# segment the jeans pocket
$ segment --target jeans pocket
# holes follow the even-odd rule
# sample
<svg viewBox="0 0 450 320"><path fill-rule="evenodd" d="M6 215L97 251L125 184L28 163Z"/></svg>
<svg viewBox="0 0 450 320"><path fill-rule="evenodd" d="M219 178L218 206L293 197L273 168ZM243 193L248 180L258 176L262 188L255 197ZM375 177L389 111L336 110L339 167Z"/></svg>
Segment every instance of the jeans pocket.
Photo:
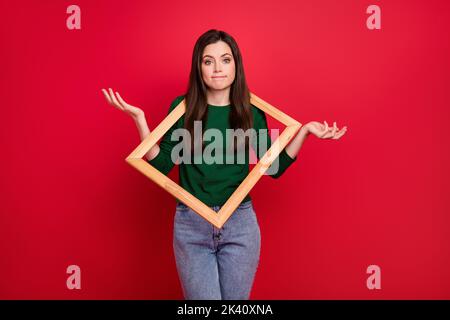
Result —
<svg viewBox="0 0 450 320"><path fill-rule="evenodd" d="M252 206L252 202L253 201L249 200L245 202L241 202L239 206L238 205L238 209L246 209L251 207Z"/></svg>
<svg viewBox="0 0 450 320"><path fill-rule="evenodd" d="M176 211L186 211L190 209L190 207L189 207L183 203L181 202L177 202L176 209Z"/></svg>

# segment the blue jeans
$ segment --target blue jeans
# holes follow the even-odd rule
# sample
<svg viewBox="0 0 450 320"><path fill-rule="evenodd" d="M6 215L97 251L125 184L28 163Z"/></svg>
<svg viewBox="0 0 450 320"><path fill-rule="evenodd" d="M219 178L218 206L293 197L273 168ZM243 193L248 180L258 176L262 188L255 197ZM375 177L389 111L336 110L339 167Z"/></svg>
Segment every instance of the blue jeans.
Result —
<svg viewBox="0 0 450 320"><path fill-rule="evenodd" d="M253 208L252 199L240 204L222 227L218 229L183 203L177 201L174 223L173 245L177 269L185 299L190 300L200 299L205 300L248 300L257 268L259 263L261 238L259 225ZM209 207L216 212L220 211L221 206Z"/></svg>

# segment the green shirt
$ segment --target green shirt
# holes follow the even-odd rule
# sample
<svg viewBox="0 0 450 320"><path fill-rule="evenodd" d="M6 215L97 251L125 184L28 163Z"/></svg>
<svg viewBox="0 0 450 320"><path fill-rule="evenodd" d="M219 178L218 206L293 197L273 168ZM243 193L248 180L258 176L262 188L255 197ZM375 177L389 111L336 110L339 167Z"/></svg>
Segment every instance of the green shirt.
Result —
<svg viewBox="0 0 450 320"><path fill-rule="evenodd" d="M221 131L223 139L223 148L218 150L223 153L223 159L222 163L215 163L209 164L204 162L197 164L192 161L189 163L181 163L179 168L180 186L204 203L209 206L220 206L224 204L249 173L249 153L247 148L245 156L245 163L238 162L235 157L232 164L226 162L226 147L231 143L227 141L226 129L230 129L229 122L229 114L231 109L231 105L225 106L216 106L207 104L208 112L205 129L215 128ZM172 133L175 129L184 127L184 114L166 133L162 138L159 145L160 151L156 157L147 162L166 175L170 172L174 165L171 158L171 154L173 147L183 142L182 138L171 140ZM271 140L267 126L266 114L258 108L252 105L253 121L253 127L258 134L256 136L256 142L253 146L258 159L271 147ZM283 173L298 157L291 158L283 148L279 156L273 161L272 166L278 161L278 171L274 174L268 174L272 167L269 167L266 174L273 178L279 178ZM184 96L179 96L171 103L168 114L183 100ZM266 139L266 147L260 144L261 138ZM252 199L248 193L242 202ZM205 149L210 142L205 138ZM267 131L258 131L263 128ZM257 148L261 145L261 151ZM214 140L214 138L209 138L209 140Z"/></svg>

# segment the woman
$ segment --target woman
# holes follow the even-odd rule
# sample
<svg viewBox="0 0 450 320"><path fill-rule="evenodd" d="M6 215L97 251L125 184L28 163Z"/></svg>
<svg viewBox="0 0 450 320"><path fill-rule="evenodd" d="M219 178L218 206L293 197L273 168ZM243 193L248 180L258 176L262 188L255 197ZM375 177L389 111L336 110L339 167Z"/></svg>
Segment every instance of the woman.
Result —
<svg viewBox="0 0 450 320"><path fill-rule="evenodd" d="M267 128L266 116L261 110L250 104L250 96L245 77L241 54L237 44L233 38L225 32L212 29L200 36L194 47L190 77L187 93L174 99L169 109L169 114L184 98L186 102L186 113L165 135L159 144L152 147L145 156L148 162L166 175L172 168L178 158L172 153L178 142L172 140L172 133L181 128L190 133L189 148L184 150L194 150L194 160L180 162L180 185L217 212L248 174L249 152L247 141L244 148L245 154L245 163L217 161L195 161L205 156L205 153L199 155L195 150L206 151L206 130L211 129L218 130L227 138L226 129L254 129L258 132ZM259 262L260 250L260 231L250 195L247 195L220 230L215 227L177 199L174 227L173 245L177 269L181 282L185 299L248 299ZM305 139L311 133L322 139L338 139L344 135L346 127L339 131L335 122L331 129L324 120L324 124L313 121L303 126L274 162L278 164L278 170L270 177L277 178L294 162ZM143 110L125 102L118 93L102 89L108 102L128 114L135 120L142 141L150 134ZM231 141L225 140L222 148L211 157L224 160L222 156L237 155L237 146L230 150ZM257 133L256 140L251 141L258 157L264 154L265 150L260 150L261 137L265 138L270 147L270 135ZM202 124L202 133L200 140L195 138L194 124ZM192 160L191 155L183 158ZM195 148L201 144L200 150Z"/></svg>

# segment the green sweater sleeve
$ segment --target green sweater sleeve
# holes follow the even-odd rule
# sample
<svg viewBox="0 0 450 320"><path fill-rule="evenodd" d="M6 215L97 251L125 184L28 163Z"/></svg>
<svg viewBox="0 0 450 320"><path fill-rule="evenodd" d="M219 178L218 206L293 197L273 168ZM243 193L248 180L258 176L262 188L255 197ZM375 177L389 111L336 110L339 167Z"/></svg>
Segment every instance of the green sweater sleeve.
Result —
<svg viewBox="0 0 450 320"><path fill-rule="evenodd" d="M172 141L171 138L173 131L181 126L182 117L164 134L159 145L160 151L156 157L151 160L146 159L148 163L153 166L161 172L166 175L168 174L175 165L172 161L171 157L171 153L173 148L178 142L176 141ZM178 104L183 100L184 96L178 96L171 104L168 113L169 115Z"/></svg>
<svg viewBox="0 0 450 320"><path fill-rule="evenodd" d="M254 107L254 127L256 131L256 138L254 142L253 147L259 160L271 146L271 140L269 132L267 125L267 121L265 113L257 107ZM266 172L269 176L275 179L279 178L285 171L297 158L296 155L293 159L289 156L284 148L279 155L273 162ZM278 165L278 168L275 167Z"/></svg>

